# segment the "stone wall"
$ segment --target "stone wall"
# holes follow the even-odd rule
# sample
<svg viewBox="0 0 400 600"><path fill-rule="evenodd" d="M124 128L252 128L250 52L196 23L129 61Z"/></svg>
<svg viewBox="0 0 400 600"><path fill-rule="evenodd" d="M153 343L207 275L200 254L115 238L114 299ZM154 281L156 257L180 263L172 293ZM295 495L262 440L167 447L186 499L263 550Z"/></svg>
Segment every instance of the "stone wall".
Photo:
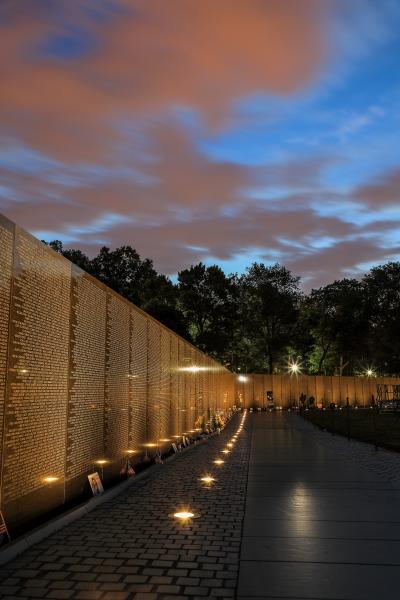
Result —
<svg viewBox="0 0 400 600"><path fill-rule="evenodd" d="M53 251L22 229L0 215L0 507L8 524L11 528L59 506L81 494L88 487L87 474L97 470L107 479L117 476L128 456L133 462L141 460L144 454L166 449L173 437L194 428L196 418L234 405L234 375L142 311Z"/></svg>
<svg viewBox="0 0 400 600"><path fill-rule="evenodd" d="M377 384L400 385L400 379L385 377L355 377L288 375L279 375L255 374L253 375L240 375L235 377L235 394L236 402L239 406L246 407L262 408L266 406L266 391L272 391L275 404L285 409L299 404L299 397L302 393L309 397L314 397L316 405L327 407L332 402L339 406L345 406L347 397L351 405L362 406L370 406L372 401L372 394L377 400Z"/></svg>
<svg viewBox="0 0 400 600"><path fill-rule="evenodd" d="M371 378L263 375L236 376L132 304L56 253L0 214L0 509L11 528L74 499L88 489L87 474L98 470L105 480L116 477L128 457L133 463L142 460L144 454L166 449L173 438L193 428L197 418L234 406L262 408L266 403L266 390L272 390L276 405L286 408L298 403L299 395L314 396L316 404L327 406L332 402L345 406L347 396L351 404L369 405L378 383L399 384L400 380Z"/></svg>

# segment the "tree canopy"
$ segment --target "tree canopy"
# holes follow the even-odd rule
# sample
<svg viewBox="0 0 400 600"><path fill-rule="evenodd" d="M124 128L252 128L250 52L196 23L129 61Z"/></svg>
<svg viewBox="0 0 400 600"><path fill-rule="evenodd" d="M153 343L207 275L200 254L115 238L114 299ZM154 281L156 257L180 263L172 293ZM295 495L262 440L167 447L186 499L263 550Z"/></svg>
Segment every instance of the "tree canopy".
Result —
<svg viewBox="0 0 400 600"><path fill-rule="evenodd" d="M400 262L392 262L374 267L359 280L344 278L306 293L301 291L299 278L281 264L270 265L254 262L240 277L236 274L226 275L218 265L206 266L201 262L179 272L176 282L157 272L151 259L142 259L136 250L129 245L111 250L104 246L93 259L78 249L66 249L57 239L48 244L55 250L135 304L148 312L171 329L235 371L280 373L285 371L290 358L300 360L304 373L352 375L371 369L382 375L400 375Z"/></svg>

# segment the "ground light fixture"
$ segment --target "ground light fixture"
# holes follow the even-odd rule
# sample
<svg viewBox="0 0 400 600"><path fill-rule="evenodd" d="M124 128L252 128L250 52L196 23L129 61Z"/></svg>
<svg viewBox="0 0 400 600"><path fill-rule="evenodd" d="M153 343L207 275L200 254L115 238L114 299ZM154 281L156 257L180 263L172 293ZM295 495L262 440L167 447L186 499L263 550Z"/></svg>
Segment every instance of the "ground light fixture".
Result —
<svg viewBox="0 0 400 600"><path fill-rule="evenodd" d="M230 448L234 447L233 446L233 444L234 443L231 442L227 443L227 447Z"/></svg>
<svg viewBox="0 0 400 600"><path fill-rule="evenodd" d="M108 461L104 459L98 459L100 460L96 460L95 463L99 465L102 465L107 464Z"/></svg>
<svg viewBox="0 0 400 600"><path fill-rule="evenodd" d="M206 475L200 478L200 480L208 487L210 486L216 481L215 478L209 475Z"/></svg>
<svg viewBox="0 0 400 600"><path fill-rule="evenodd" d="M223 464L224 464L225 461L221 459L217 459L213 461L214 463L215 464L219 466Z"/></svg>
<svg viewBox="0 0 400 600"><path fill-rule="evenodd" d="M181 510L170 514L169 517L174 518L183 523L187 523L188 522L192 519L197 519L200 515L195 513L190 510Z"/></svg>
<svg viewBox="0 0 400 600"><path fill-rule="evenodd" d="M231 451L227 449L223 449L221 452L225 454L229 454L230 452Z"/></svg>
<svg viewBox="0 0 400 600"><path fill-rule="evenodd" d="M59 477L55 476L48 476L44 478L43 481L47 483L52 483L59 480Z"/></svg>
<svg viewBox="0 0 400 600"><path fill-rule="evenodd" d="M145 447L152 448L157 446L157 444L155 443L146 443L142 445Z"/></svg>

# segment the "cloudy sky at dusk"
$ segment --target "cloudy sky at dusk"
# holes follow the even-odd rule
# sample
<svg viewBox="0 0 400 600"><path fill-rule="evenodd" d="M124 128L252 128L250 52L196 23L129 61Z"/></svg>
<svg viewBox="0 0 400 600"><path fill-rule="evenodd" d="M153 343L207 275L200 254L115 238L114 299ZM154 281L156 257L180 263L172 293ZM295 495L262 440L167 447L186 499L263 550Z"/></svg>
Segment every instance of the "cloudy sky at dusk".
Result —
<svg viewBox="0 0 400 600"><path fill-rule="evenodd" d="M0 11L0 211L42 239L60 239L68 246L82 248L92 255L102 246L133 245L142 256L153 258L158 271L172 275L193 262L220 263L227 272L242 271L251 261L281 262L303 277L305 287L321 285L339 277L359 275L372 265L400 259L400 0L118 0L1 0Z"/></svg>

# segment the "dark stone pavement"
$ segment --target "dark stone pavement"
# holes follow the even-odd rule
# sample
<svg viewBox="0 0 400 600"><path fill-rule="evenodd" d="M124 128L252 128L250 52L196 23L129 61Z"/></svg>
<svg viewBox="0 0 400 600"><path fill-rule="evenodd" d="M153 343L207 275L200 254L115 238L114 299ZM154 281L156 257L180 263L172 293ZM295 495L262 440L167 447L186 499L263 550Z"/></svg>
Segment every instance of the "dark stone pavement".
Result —
<svg viewBox="0 0 400 600"><path fill-rule="evenodd" d="M254 413L248 415L245 426L233 451L225 457L221 452L237 428L240 417L236 416L221 434L154 469L147 480L139 481L130 489L33 547L0 571L0 598L11 600L20 598L176 600L180 599L221 598L285 600L398 600L400 594L400 484L388 481L318 441L318 436L294 414ZM187 525L181 525L167 515L186 506L201 516ZM204 489L198 478L209 471L219 480L211 489ZM220 455L226 462L221 468L214 466L213 460Z"/></svg>
<svg viewBox="0 0 400 600"><path fill-rule="evenodd" d="M257 414L251 417L253 431L237 596L241 600L253 598L277 599L372 600L399 600L400 594L400 486L387 482L376 473L371 472L318 443L309 428L303 428L301 419L293 414ZM353 452L349 443L348 452ZM347 443L342 437L343 446Z"/></svg>
<svg viewBox="0 0 400 600"><path fill-rule="evenodd" d="M31 548L12 562L0 568L0 599L9 600L20 598L84 599L119 600L132 599L141 600L213 598L231 598L235 596L245 499L251 432L250 425L240 435L233 451L227 456L220 452L239 426L241 415L236 415L221 434L184 452L173 460L154 469L148 480L139 481L127 491ZM185 525L168 516L183 507L200 514L199 518ZM208 490L198 479L206 473L212 473L218 480ZM215 458L225 459L225 465L218 467L212 463Z"/></svg>

